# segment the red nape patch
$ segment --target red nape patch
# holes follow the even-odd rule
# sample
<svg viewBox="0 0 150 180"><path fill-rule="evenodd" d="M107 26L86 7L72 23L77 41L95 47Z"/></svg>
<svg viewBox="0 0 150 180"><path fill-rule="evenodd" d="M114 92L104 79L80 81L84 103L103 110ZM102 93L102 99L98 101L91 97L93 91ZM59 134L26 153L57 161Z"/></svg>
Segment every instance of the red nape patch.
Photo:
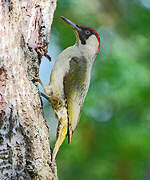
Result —
<svg viewBox="0 0 150 180"><path fill-rule="evenodd" d="M94 31L98 40L99 44L97 53L98 53L100 49L100 43L101 45L100 40L99 34L96 32L97 31L92 28L84 25L80 26L83 27L85 27L90 29Z"/></svg>

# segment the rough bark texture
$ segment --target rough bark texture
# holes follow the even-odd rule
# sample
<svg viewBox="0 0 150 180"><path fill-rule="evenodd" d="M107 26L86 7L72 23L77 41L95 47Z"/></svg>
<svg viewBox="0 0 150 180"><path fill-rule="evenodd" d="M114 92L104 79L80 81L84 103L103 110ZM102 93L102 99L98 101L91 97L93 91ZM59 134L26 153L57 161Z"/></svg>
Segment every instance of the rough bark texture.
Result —
<svg viewBox="0 0 150 180"><path fill-rule="evenodd" d="M56 0L0 0L0 180L8 179L33 179L46 180L57 179L56 166L51 164L51 158L48 134L48 129L42 113L40 97L39 97L37 85L34 80L34 76L37 76L42 55L47 54L47 47L49 40L49 35L54 11L56 7Z"/></svg>

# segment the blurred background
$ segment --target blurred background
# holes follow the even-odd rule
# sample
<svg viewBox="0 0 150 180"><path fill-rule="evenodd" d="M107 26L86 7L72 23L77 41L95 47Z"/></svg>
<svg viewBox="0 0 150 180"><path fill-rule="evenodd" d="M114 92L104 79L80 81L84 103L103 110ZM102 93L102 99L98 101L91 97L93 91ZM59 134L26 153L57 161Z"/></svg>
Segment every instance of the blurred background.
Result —
<svg viewBox="0 0 150 180"><path fill-rule="evenodd" d="M48 84L50 72L57 56L62 50L69 46L73 45L75 41L75 37L71 28L60 19L61 14L79 25L85 25L93 27L99 34L101 39L101 49L95 61L92 71L92 75L90 87L84 104L80 121L74 135L72 145L67 145L67 139L60 149L57 158L59 180L150 180L150 0L93 0L89 1L85 0L58 0L57 7L54 17L50 39L49 54L52 58L52 64L45 59L41 63L40 76L44 83ZM49 103L43 98L44 106L44 113L47 118L49 126L52 146L53 147L55 140L55 136L57 124L54 113Z"/></svg>

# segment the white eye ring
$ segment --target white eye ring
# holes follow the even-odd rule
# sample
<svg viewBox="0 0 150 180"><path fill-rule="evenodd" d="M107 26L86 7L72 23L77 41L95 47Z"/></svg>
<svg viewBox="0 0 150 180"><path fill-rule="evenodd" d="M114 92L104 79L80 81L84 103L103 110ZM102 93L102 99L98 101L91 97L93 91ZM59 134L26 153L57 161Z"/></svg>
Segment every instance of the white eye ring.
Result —
<svg viewBox="0 0 150 180"><path fill-rule="evenodd" d="M91 33L89 32L91 31L87 30L84 32L88 35Z"/></svg>

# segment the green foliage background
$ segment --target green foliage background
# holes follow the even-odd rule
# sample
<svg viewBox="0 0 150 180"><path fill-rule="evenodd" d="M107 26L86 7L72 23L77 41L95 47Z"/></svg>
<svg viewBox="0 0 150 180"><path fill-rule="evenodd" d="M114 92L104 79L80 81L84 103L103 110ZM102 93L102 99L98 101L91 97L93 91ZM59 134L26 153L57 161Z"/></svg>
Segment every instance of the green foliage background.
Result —
<svg viewBox="0 0 150 180"><path fill-rule="evenodd" d="M101 49L96 59L93 67L90 88L84 104L81 118L78 126L73 138L73 143L69 146L66 139L59 152L57 158L59 180L66 180L137 180L150 179L150 101L150 0L93 0L89 1L85 0L58 0L57 7L52 28L52 40L57 41L57 45L61 51L75 42L75 37L71 28L60 19L61 14L78 24L90 26L97 30L101 38Z"/></svg>

